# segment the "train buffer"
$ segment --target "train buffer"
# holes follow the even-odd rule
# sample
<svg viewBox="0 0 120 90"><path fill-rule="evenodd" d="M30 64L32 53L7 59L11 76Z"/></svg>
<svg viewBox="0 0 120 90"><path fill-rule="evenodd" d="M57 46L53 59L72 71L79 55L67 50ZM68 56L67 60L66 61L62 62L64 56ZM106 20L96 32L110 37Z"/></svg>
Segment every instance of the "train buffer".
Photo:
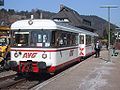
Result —
<svg viewBox="0 0 120 90"><path fill-rule="evenodd" d="M91 57L86 60L85 60L74 66L64 71L58 75L55 76L50 79L45 81L32 89L33 90L120 90L120 70L119 72L120 65L120 51L117 51L118 53L117 57L111 57L111 61L108 60L108 51L106 50L102 50L101 52L101 56L98 58Z"/></svg>

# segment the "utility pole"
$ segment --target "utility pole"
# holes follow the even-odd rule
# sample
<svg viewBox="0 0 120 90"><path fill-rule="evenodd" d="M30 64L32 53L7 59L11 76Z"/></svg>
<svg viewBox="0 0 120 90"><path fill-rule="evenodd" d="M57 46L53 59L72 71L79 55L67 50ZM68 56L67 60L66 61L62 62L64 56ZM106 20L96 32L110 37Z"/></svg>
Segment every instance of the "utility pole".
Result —
<svg viewBox="0 0 120 90"><path fill-rule="evenodd" d="M110 48L111 50L110 41L110 37L111 39L110 32L110 12L111 8L118 8L118 6L108 5L104 5L106 6L102 6L99 8L107 8L108 10L108 61L112 62L111 61L111 51Z"/></svg>

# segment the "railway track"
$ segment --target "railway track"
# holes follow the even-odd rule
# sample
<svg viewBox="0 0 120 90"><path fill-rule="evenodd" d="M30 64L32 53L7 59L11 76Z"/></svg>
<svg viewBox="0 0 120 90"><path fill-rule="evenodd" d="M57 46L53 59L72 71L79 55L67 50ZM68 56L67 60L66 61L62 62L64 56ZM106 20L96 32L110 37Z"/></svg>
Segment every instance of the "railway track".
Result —
<svg viewBox="0 0 120 90"><path fill-rule="evenodd" d="M20 89L18 90L27 90L32 88L38 85L39 84L43 83L44 81L48 80L53 77L57 75L61 72L62 72L62 70L58 72L54 75L52 75L44 73L40 75L38 75L38 74L34 76L34 75L29 76L31 77L27 76L21 78L21 76L19 79L19 76L18 78L16 74L1 78L0 79L0 83L1 81L0 86L0 90L14 90L12 89L16 90Z"/></svg>
<svg viewBox="0 0 120 90"><path fill-rule="evenodd" d="M0 82L4 81L11 78L11 79L15 77L17 75L15 74L12 75L0 77Z"/></svg>
<svg viewBox="0 0 120 90"><path fill-rule="evenodd" d="M39 84L39 81L31 81L24 79L26 80L20 81L19 82L14 84L15 85L9 86L6 88L4 89L14 90L12 89L19 90L17 89L22 90L27 90Z"/></svg>
<svg viewBox="0 0 120 90"><path fill-rule="evenodd" d="M25 81L25 79L13 80L14 79L9 80L11 79L7 80L6 82L2 83L2 85L0 87L1 90L5 90L10 88L9 87L21 82Z"/></svg>
<svg viewBox="0 0 120 90"><path fill-rule="evenodd" d="M30 89L39 84L42 82L43 82L51 77L50 76L50 75L45 74L44 76L45 76L43 79L43 75L39 76L35 77L37 76L33 76L29 77L21 78L18 77L18 79L15 79L15 78L11 80L6 81L8 82L2 83L3 84L0 88L2 90L14 90L12 89L16 90L20 89L18 90L26 90Z"/></svg>
<svg viewBox="0 0 120 90"><path fill-rule="evenodd" d="M39 84L42 86L43 86L43 84L47 82L48 83L49 81L50 83L52 79L53 82L55 78L59 78L59 76L63 75L65 71L67 71L67 68L68 70L69 71L68 67L69 68L76 66L78 63L74 63L76 64L73 64L61 70L54 75L47 74L43 74L39 76L40 75L37 75L33 76L35 75L28 77L30 76L20 78L15 75L6 77L7 78L3 77L6 79L1 78L0 81L1 81L0 86L0 90L14 90L12 89L17 90L19 89L20 90L27 90L31 89L32 90L32 88L33 88Z"/></svg>
<svg viewBox="0 0 120 90"><path fill-rule="evenodd" d="M3 88L11 85L15 83L12 82L16 80L15 79L17 75L15 74L10 75L1 77L0 78L0 89L2 89Z"/></svg>

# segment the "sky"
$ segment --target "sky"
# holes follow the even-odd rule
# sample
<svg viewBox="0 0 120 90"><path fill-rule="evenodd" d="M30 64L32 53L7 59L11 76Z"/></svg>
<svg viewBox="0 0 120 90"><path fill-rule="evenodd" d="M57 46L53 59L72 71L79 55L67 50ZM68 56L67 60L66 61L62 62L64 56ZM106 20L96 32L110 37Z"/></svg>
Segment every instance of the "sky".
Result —
<svg viewBox="0 0 120 90"><path fill-rule="evenodd" d="M101 6L110 5L114 5L119 7L117 8L111 8L110 15L110 19L111 23L115 24L120 27L120 0L4 0L4 6L1 8L10 9L14 9L16 11L31 11L33 9L39 9L43 10L58 13L60 9L60 5L62 4L76 11L81 15L95 15L100 17L106 20L108 20L108 9L104 8L100 8Z"/></svg>

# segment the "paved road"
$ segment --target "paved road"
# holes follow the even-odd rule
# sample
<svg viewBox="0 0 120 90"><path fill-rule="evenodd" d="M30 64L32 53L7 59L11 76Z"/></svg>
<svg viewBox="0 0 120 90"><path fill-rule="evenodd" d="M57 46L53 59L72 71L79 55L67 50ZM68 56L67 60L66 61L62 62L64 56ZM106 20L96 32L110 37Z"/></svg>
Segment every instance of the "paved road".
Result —
<svg viewBox="0 0 120 90"><path fill-rule="evenodd" d="M120 51L118 51L119 53L117 57L113 56L111 57L111 61L108 60L108 51L104 50L101 51L101 56L98 58L94 58L94 56L93 56L86 60L80 63L74 67L70 68L69 70L65 71L59 75L44 82L32 89L39 90L120 90Z"/></svg>

